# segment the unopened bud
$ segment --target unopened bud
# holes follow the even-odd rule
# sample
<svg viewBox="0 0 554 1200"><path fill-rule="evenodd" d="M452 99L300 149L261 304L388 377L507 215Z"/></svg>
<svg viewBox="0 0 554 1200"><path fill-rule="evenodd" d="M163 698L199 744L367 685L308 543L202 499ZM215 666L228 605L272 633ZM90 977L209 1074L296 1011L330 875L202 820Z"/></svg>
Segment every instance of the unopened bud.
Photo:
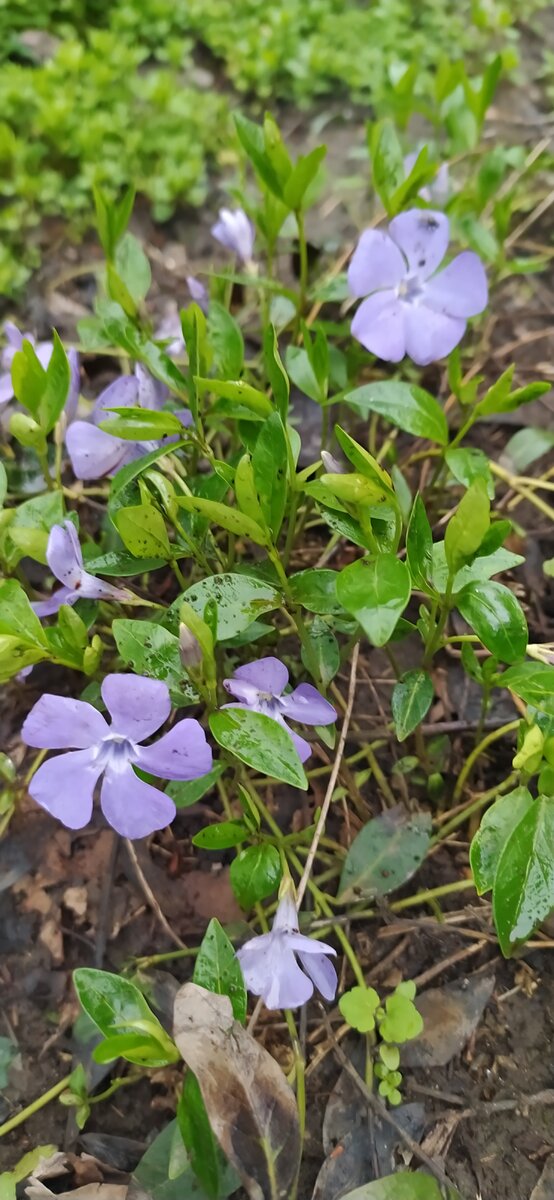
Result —
<svg viewBox="0 0 554 1200"><path fill-rule="evenodd" d="M203 656L201 647L197 639L187 626L181 622L179 629L179 650L181 662L185 669L194 669L202 666Z"/></svg>
<svg viewBox="0 0 554 1200"><path fill-rule="evenodd" d="M326 472L330 474L341 474L345 473L345 468L338 459L334 457L331 453L325 450L321 450L321 460Z"/></svg>

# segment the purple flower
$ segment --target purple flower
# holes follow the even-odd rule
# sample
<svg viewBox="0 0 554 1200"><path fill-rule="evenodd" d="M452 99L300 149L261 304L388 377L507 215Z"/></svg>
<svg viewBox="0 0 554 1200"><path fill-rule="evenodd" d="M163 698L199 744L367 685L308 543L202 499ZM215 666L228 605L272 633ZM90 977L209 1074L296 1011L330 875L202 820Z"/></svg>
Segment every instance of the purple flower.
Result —
<svg viewBox="0 0 554 1200"><path fill-rule="evenodd" d="M37 342L32 334L28 332L22 333L13 322L5 322L4 329L7 343L0 355L0 408L12 400L14 396L11 374L11 369L15 353L21 349L24 340L30 342L43 368L47 369L53 350L53 343L49 341ZM67 355L70 368L70 387L64 410L68 421L72 421L76 414L80 388L80 371L78 354L74 349L70 349Z"/></svg>
<svg viewBox="0 0 554 1200"><path fill-rule="evenodd" d="M214 238L223 246L233 252L245 264L251 262L253 256L255 233L254 227L243 209L231 210L225 207L219 210L218 220L212 227L211 232Z"/></svg>
<svg viewBox="0 0 554 1200"><path fill-rule="evenodd" d="M209 295L207 290L203 283L194 276L190 275L186 277L187 286L192 300L197 303L204 313L207 313L209 306Z"/></svg>
<svg viewBox="0 0 554 1200"><path fill-rule="evenodd" d="M163 340L171 339L169 343L164 348L166 354L173 358L177 358L183 355L186 349L185 341L183 335L180 317L178 311L174 311L167 314L160 323L155 332L156 339Z"/></svg>
<svg viewBox="0 0 554 1200"><path fill-rule="evenodd" d="M91 421L76 420L67 429L66 444L75 477L84 480L94 479L113 474L123 466L162 444L160 441L136 442L118 437L98 427L99 422L109 419L110 415L105 409L116 407L140 407L159 411L169 396L169 390L166 385L154 379L141 364L137 364L133 375L122 376L107 387L98 398L94 406ZM177 414L185 426L193 420L189 411L183 410Z"/></svg>
<svg viewBox="0 0 554 1200"><path fill-rule="evenodd" d="M424 200L429 203L433 203L442 208L447 202L450 194L450 183L448 163L442 163L438 168L434 178L425 186L420 189L418 194ZM419 155L417 151L413 151L404 158L404 167L406 178L410 175Z"/></svg>
<svg viewBox="0 0 554 1200"><path fill-rule="evenodd" d="M53 593L50 599L33 603L32 607L39 618L56 614L62 604L72 605L80 598L103 600L114 600L124 602L136 602L136 597L127 589L115 587L98 579L84 569L82 552L75 527L70 520L66 520L63 525L53 525L49 535L46 554L47 562L53 575L64 585Z"/></svg>
<svg viewBox="0 0 554 1200"><path fill-rule="evenodd" d="M35 801L69 828L81 829L91 818L95 785L103 775L100 802L105 818L119 834L132 839L144 837L170 823L175 815L175 805L168 795L136 776L133 765L162 779L193 780L209 772L212 766L212 753L198 720L184 718L152 745L144 746L140 743L157 731L169 715L172 706L166 683L137 675L109 674L102 682L101 695L111 717L110 726L99 711L87 702L45 693L34 706L23 724L22 739L29 746L55 750L71 748L68 752L50 759L41 765L32 778L29 793Z"/></svg>
<svg viewBox="0 0 554 1200"><path fill-rule="evenodd" d="M280 900L271 932L249 940L237 953L246 986L254 994L262 997L268 1009L297 1008L311 999L315 985L325 999L330 1001L334 999L337 987L337 975L334 967L327 957L336 953L329 945L300 934L296 907L290 892ZM296 956L300 959L302 970Z"/></svg>
<svg viewBox="0 0 554 1200"><path fill-rule="evenodd" d="M240 702L223 706L251 709L269 716L286 728L291 737L302 763L310 756L312 749L309 743L288 727L285 718L311 725L326 725L336 720L336 712L332 705L320 695L316 688L309 684L301 684L290 693L282 695L289 679L289 673L284 664L274 657L269 656L238 668L232 678L223 680L225 689Z"/></svg>
<svg viewBox="0 0 554 1200"><path fill-rule="evenodd" d="M461 339L465 331L468 318L481 312L486 306L488 295L486 276L481 259L471 251L462 252L442 271L435 273L447 250L449 233L449 219L442 213L429 210L413 209L397 216L390 222L388 232L370 229L361 235L349 267L348 282L351 294L356 297L367 297L359 307L352 323L352 334L370 352L387 361L398 362L407 354L417 365L424 365L448 355Z"/></svg>

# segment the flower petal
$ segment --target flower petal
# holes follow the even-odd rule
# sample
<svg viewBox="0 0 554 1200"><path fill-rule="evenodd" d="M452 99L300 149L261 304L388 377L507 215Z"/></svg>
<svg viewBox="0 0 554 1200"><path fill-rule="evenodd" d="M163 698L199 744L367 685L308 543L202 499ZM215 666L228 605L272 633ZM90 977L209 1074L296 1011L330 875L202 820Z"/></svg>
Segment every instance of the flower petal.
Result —
<svg viewBox="0 0 554 1200"><path fill-rule="evenodd" d="M406 352L415 364L424 365L446 357L462 338L466 327L466 321L435 312L424 304L405 305Z"/></svg>
<svg viewBox="0 0 554 1200"><path fill-rule="evenodd" d="M97 398L92 413L92 419L96 423L109 418L109 414L104 410L114 407L132 407L138 405L139 383L136 375L123 375L115 380L104 389Z"/></svg>
<svg viewBox="0 0 554 1200"><path fill-rule="evenodd" d="M252 684L261 691L271 696L280 696L288 682L289 674L285 665L279 660L271 655L240 667L234 673L233 679L244 680Z"/></svg>
<svg viewBox="0 0 554 1200"><path fill-rule="evenodd" d="M169 389L166 384L154 378L146 368L141 363L137 363L135 367L135 375L138 382L138 395L137 402L139 406L147 409L160 410L169 396Z"/></svg>
<svg viewBox="0 0 554 1200"><path fill-rule="evenodd" d="M10 372L0 375L0 407L6 404L14 398L13 386Z"/></svg>
<svg viewBox="0 0 554 1200"><path fill-rule="evenodd" d="M233 252L244 262L251 260L253 255L255 233L253 226L243 209L233 210L223 208L218 212L219 220L212 227L211 232L213 237L225 247Z"/></svg>
<svg viewBox="0 0 554 1200"><path fill-rule="evenodd" d="M41 619L55 614L58 612L62 604L73 605L79 597L79 594L73 589L62 587L53 592L49 599L32 602L31 606L37 616Z"/></svg>
<svg viewBox="0 0 554 1200"><path fill-rule="evenodd" d="M442 212L415 208L399 214L389 223L389 234L405 255L410 270L421 279L427 279L437 269L447 250L449 237L449 220Z"/></svg>
<svg viewBox="0 0 554 1200"><path fill-rule="evenodd" d="M406 273L406 265L402 254L390 236L385 231L369 229L362 233L353 254L348 270L348 285L351 295L355 297L364 297L377 290L394 288L399 285Z"/></svg>
<svg viewBox="0 0 554 1200"><path fill-rule="evenodd" d="M309 954L304 951L299 953L301 964L323 997L330 1002L335 998L338 982L336 969L325 954Z"/></svg>
<svg viewBox="0 0 554 1200"><path fill-rule="evenodd" d="M101 687L102 697L112 719L111 731L123 734L134 741L139 742L157 731L170 714L171 702L167 686L164 682L133 674L114 674L106 675Z"/></svg>
<svg viewBox="0 0 554 1200"><path fill-rule="evenodd" d="M88 702L61 696L45 693L34 705L23 724L21 735L23 741L29 746L48 749L85 748L93 746L109 734L110 730L102 714Z"/></svg>
<svg viewBox="0 0 554 1200"><path fill-rule="evenodd" d="M286 950L279 955L278 966L269 981L269 987L262 993L267 1009L275 1009L296 1008L301 1006L309 1000L313 994L313 983L300 968L292 951Z"/></svg>
<svg viewBox="0 0 554 1200"><path fill-rule="evenodd" d="M176 810L174 802L163 792L140 779L135 773L131 765L127 764L123 768L118 770L108 767L105 772L101 792L101 807L107 821L120 835L131 839L142 838L170 824L175 816Z"/></svg>
<svg viewBox="0 0 554 1200"><path fill-rule="evenodd" d="M28 789L31 797L43 808L69 828L74 829L81 829L89 822L92 812L94 787L102 771L102 767L94 757L94 751L90 749L82 749L57 756L43 763L33 777Z"/></svg>
<svg viewBox="0 0 554 1200"><path fill-rule="evenodd" d="M124 603L134 602L138 599L132 592L125 588L115 586L97 578L83 569L80 584L78 591L78 596L89 599L104 600L112 600Z"/></svg>
<svg viewBox="0 0 554 1200"><path fill-rule="evenodd" d="M385 361L398 362L403 358L406 352L404 325L404 312L405 306L398 298L395 292L390 290L375 293L362 302L355 315L351 327L352 335L369 351Z"/></svg>
<svg viewBox="0 0 554 1200"><path fill-rule="evenodd" d="M160 778L172 780L192 780L208 773L212 767L212 752L201 725L196 719L190 718L179 721L168 733L162 736L156 743L146 747L140 747L137 762L141 768Z"/></svg>
<svg viewBox="0 0 554 1200"><path fill-rule="evenodd" d="M312 755L312 746L308 741L292 730L283 722L284 726L292 739L293 743L301 762L304 763Z"/></svg>
<svg viewBox="0 0 554 1200"><path fill-rule="evenodd" d="M471 251L465 251L460 254L444 269L426 283L424 293L424 304L436 312L459 318L466 319L482 312L486 306L488 298L488 284L484 266L478 255Z"/></svg>
<svg viewBox="0 0 554 1200"><path fill-rule="evenodd" d="M76 415L80 392L80 371L79 356L76 350L72 348L68 351L67 355L70 368L70 385L67 399L65 404L64 411L68 422L73 421Z"/></svg>
<svg viewBox="0 0 554 1200"><path fill-rule="evenodd" d="M326 725L335 721L337 717L336 710L319 692L315 687L308 683L304 683L295 688L291 694L281 696L280 707L284 717L310 725Z"/></svg>
<svg viewBox="0 0 554 1200"><path fill-rule="evenodd" d="M70 424L66 433L66 444L74 475L81 480L97 479L114 472L124 463L128 450L128 443L105 432L89 422L78 420Z"/></svg>
<svg viewBox="0 0 554 1200"><path fill-rule="evenodd" d="M223 680L223 685L228 693L242 702L242 705L257 711L262 711L262 703L260 697L260 689L253 684L246 681L242 681L234 677ZM236 707L236 705L226 704L221 707Z"/></svg>
<svg viewBox="0 0 554 1200"><path fill-rule="evenodd" d="M291 892L286 892L279 901L276 913L273 922L272 933L281 932L288 936L298 932L298 917L296 905Z"/></svg>
<svg viewBox="0 0 554 1200"><path fill-rule="evenodd" d="M272 1009L281 1008L295 1008L308 1001L313 993L313 985L300 969L292 952L282 945L282 940L269 934L253 939L240 949L237 954L246 986L253 994L262 996L267 1007Z"/></svg>
<svg viewBox="0 0 554 1200"><path fill-rule="evenodd" d="M68 588L74 589L80 586L83 564L82 553L77 533L73 524L70 520L66 520L63 525L54 525L51 530L48 539L46 555L48 565L56 578Z"/></svg>

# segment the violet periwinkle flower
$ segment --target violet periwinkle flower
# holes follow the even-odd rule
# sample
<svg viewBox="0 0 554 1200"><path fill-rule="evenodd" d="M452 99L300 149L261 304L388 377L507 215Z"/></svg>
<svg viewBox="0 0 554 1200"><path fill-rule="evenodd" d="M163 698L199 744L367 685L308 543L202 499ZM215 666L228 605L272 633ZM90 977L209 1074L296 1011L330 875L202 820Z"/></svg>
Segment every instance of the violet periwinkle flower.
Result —
<svg viewBox="0 0 554 1200"><path fill-rule="evenodd" d="M174 311L167 314L162 320L156 329L155 334L156 339L166 341L171 338L168 344L164 346L165 353L172 358L178 358L182 356L186 349L186 345L183 335L180 317L178 311Z"/></svg>
<svg viewBox="0 0 554 1200"><path fill-rule="evenodd" d="M24 340L30 342L43 368L47 369L53 350L53 343L49 341L36 342L34 336L28 332L22 333L14 323L9 321L4 324L4 332L7 340L7 344L0 354L0 409L14 398L13 387L11 377L11 369L14 356L17 351L21 350ZM70 386L64 410L67 420L72 421L76 414L80 388L80 374L79 357L75 349L70 349L67 353L70 370Z"/></svg>
<svg viewBox="0 0 554 1200"><path fill-rule="evenodd" d="M208 312L209 304L209 294L204 284L194 276L188 275L186 279L187 286L192 300L197 304L205 314Z"/></svg>
<svg viewBox="0 0 554 1200"><path fill-rule="evenodd" d="M52 573L62 584L47 600L34 602L32 606L36 614L41 618L57 613L61 605L73 605L80 598L99 600L112 600L128 603L136 602L137 598L127 589L114 586L98 579L84 569L82 552L75 526L69 519L62 524L53 526L48 537L46 556L48 565Z"/></svg>
<svg viewBox="0 0 554 1200"><path fill-rule="evenodd" d="M305 762L312 752L311 744L288 727L286 718L309 725L327 725L336 720L336 709L310 684L301 684L288 694L283 694L289 679L289 673L285 665L275 657L269 656L237 668L232 677L223 681L225 689L240 703L233 702L223 707L245 708L268 715L286 728L291 737L301 761Z"/></svg>
<svg viewBox="0 0 554 1200"><path fill-rule="evenodd" d="M118 437L98 427L100 421L109 420L110 414L107 409L117 407L139 407L160 411L170 392L166 385L154 379L141 364L136 364L134 375L122 376L107 387L98 398L93 409L91 421L77 420L69 426L66 436L66 444L73 471L76 477L82 480L96 479L113 473L142 455L162 444L160 441L136 442ZM186 409L177 413L184 426L190 424L192 417Z"/></svg>
<svg viewBox="0 0 554 1200"><path fill-rule="evenodd" d="M463 251L440 272L435 273L447 250L449 233L449 219L442 213L429 210L413 209L394 217L387 232L371 229L362 233L352 258L348 272L349 290L354 297L365 297L352 322L352 334L369 351L385 361L398 362L407 354L417 365L424 365L448 355L461 339L465 331L468 318L484 311L488 297L487 280L482 262L473 251Z"/></svg>
<svg viewBox="0 0 554 1200"><path fill-rule="evenodd" d="M255 234L254 226L243 209L231 210L224 207L219 210L217 222L212 226L211 233L216 240L227 249L233 252L245 265L251 262L253 258Z"/></svg>
<svg viewBox="0 0 554 1200"><path fill-rule="evenodd" d="M419 196L427 202L442 207L447 203L450 193L450 180L448 163L440 163L434 178L419 190ZM404 158L404 167L406 178L410 175L419 155L417 151L413 151Z"/></svg>
<svg viewBox="0 0 554 1200"><path fill-rule="evenodd" d="M337 975L334 967L327 956L337 953L329 945L300 934L296 907L290 892L280 900L271 932L251 939L237 952L246 987L255 995L261 996L268 1009L292 1009L305 1004L313 994L315 986L328 1002L334 999L337 987Z"/></svg>
<svg viewBox="0 0 554 1200"><path fill-rule="evenodd" d="M38 700L23 724L22 737L25 744L37 748L68 751L42 763L32 778L28 792L36 802L70 829L82 829L91 819L95 786L102 775L100 802L106 820L121 835L132 839L144 837L170 823L175 815L175 805L168 795L135 775L134 766L159 778L173 780L193 780L209 772L212 766L212 753L200 723L194 719L182 719L152 745L140 744L159 729L169 716L172 704L165 682L130 674L110 674L104 678L101 689L102 698L111 717L111 725L90 703L46 693Z"/></svg>

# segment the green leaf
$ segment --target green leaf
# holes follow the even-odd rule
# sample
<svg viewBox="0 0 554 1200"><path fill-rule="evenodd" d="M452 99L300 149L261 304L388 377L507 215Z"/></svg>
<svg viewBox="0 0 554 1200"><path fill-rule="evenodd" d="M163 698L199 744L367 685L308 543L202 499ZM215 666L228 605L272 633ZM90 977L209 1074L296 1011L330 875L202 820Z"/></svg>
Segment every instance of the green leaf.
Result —
<svg viewBox="0 0 554 1200"><path fill-rule="evenodd" d="M417 437L423 437L444 446L448 443L448 427L444 412L438 401L429 393L420 387L398 381L381 381L365 385L347 393L344 398L359 414L366 417L370 412L376 413L400 429Z"/></svg>
<svg viewBox="0 0 554 1200"><path fill-rule="evenodd" d="M61 492L56 490L24 501L11 511L11 520L2 537L2 556L12 571L23 556L29 556L42 563L46 563L46 550L49 533L53 526L62 523L65 517L63 496Z"/></svg>
<svg viewBox="0 0 554 1200"><path fill-rule="evenodd" d="M290 386L288 376L283 365L279 352L277 335L273 325L267 325L264 336L264 361L266 372L277 408L281 416L282 421L286 422L288 410Z"/></svg>
<svg viewBox="0 0 554 1200"><path fill-rule="evenodd" d="M119 469L112 479L110 489L110 511L114 500L123 492L127 485L137 478L150 466L161 458L180 449L184 442L179 442L157 448Z"/></svg>
<svg viewBox="0 0 554 1200"><path fill-rule="evenodd" d="M263 546L267 545L268 535L255 521L243 514L223 504L196 496L180 496L177 501L180 506L191 512L195 512L239 537L246 537L255 543Z"/></svg>
<svg viewBox="0 0 554 1200"><path fill-rule="evenodd" d="M389 1043L401 1044L419 1035L423 1029L423 1020L411 998L398 989L387 998L385 1003L386 1015L379 1027L382 1038Z"/></svg>
<svg viewBox="0 0 554 1200"><path fill-rule="evenodd" d="M443 1188L433 1176L427 1174L407 1172L398 1172L353 1190L343 1196L343 1200L463 1200L460 1194L455 1188L448 1186Z"/></svg>
<svg viewBox="0 0 554 1200"><path fill-rule="evenodd" d="M151 271L148 259L139 240L132 233L125 233L117 245L114 257L115 266L117 273L135 304L137 308L148 293L151 283Z"/></svg>
<svg viewBox="0 0 554 1200"><path fill-rule="evenodd" d="M173 703L177 705L187 705L197 702L198 694L188 679L181 662L178 637L159 624L145 620L118 618L113 621L112 632L119 653L125 664L132 667L136 674L143 675L165 682L168 686Z"/></svg>
<svg viewBox="0 0 554 1200"><path fill-rule="evenodd" d="M470 852L470 863L477 893L482 895L493 888L495 878L500 857L509 837L533 803L532 795L526 787L521 786L502 796L494 802L482 817L480 826L471 843Z"/></svg>
<svg viewBox="0 0 554 1200"><path fill-rule="evenodd" d="M189 392L189 401L195 424L198 424L198 392L196 380L198 376L206 376L209 364L209 360L206 317L198 305L194 302L181 312L181 320L182 330L186 345L189 362L188 378Z"/></svg>
<svg viewBox="0 0 554 1200"><path fill-rule="evenodd" d="M303 641L301 653L302 661L304 665L310 673L318 686L325 690L340 668L340 652L337 640L333 631L328 622L322 617L316 616L309 626L305 627L305 637Z"/></svg>
<svg viewBox="0 0 554 1200"><path fill-rule="evenodd" d="M47 637L39 619L34 612L28 599L20 583L15 580L0 581L0 635L5 634L16 638L27 646L41 648L47 647Z"/></svg>
<svg viewBox="0 0 554 1200"><path fill-rule="evenodd" d="M320 145L306 155L300 155L288 177L283 192L283 199L286 205L295 212L302 208L306 193L315 178L328 149L325 145Z"/></svg>
<svg viewBox="0 0 554 1200"><path fill-rule="evenodd" d="M387 212L389 212L389 196L403 183L405 176L403 153L394 123L389 117L381 121L368 124L368 144L370 153L373 185Z"/></svg>
<svg viewBox="0 0 554 1200"><path fill-rule="evenodd" d="M264 774L305 790L309 787L306 776L290 735L285 728L265 714L239 709L229 709L213 713L210 717L210 728L218 744L235 755L241 761Z"/></svg>
<svg viewBox="0 0 554 1200"><path fill-rule="evenodd" d="M222 1153L212 1131L200 1089L195 1075L189 1070L185 1078L176 1113L177 1123L194 1172L210 1200L217 1200L220 1192L220 1175L225 1163Z"/></svg>
<svg viewBox="0 0 554 1200"><path fill-rule="evenodd" d="M53 351L45 373L45 386L41 396L38 408L38 419L46 435L53 429L64 408L69 393L70 381L70 369L66 353L57 332L53 330Z"/></svg>
<svg viewBox="0 0 554 1200"><path fill-rule="evenodd" d="M303 346L288 345L285 357L287 372L293 382L300 391L318 403L323 404L326 398L325 391L316 376L307 351Z"/></svg>
<svg viewBox="0 0 554 1200"><path fill-rule="evenodd" d="M4 464L0 461L0 508L2 507L6 498L8 491L8 480L6 470Z"/></svg>
<svg viewBox="0 0 554 1200"><path fill-rule="evenodd" d="M159 1054L156 1062L149 1054L145 1064L163 1066L176 1060L177 1054L172 1042L151 1010L139 989L131 981L112 973L91 968L77 968L73 973L73 982L83 1009L106 1038L117 1037L124 1034L143 1034L142 1040L154 1049L157 1042ZM122 1056L134 1062L143 1062L143 1055L130 1050Z"/></svg>
<svg viewBox="0 0 554 1200"><path fill-rule="evenodd" d="M141 441L156 440L168 435L183 435L183 425L177 416L171 412L150 410L138 406L136 407L118 407L108 408L103 411L120 414L115 417L109 417L99 422L99 427L114 436L133 441ZM166 447L165 451L166 455L170 448Z"/></svg>
<svg viewBox="0 0 554 1200"><path fill-rule="evenodd" d="M512 690L528 704L544 712L554 715L554 666L546 663L525 661L509 668L500 677L502 685Z"/></svg>
<svg viewBox="0 0 554 1200"><path fill-rule="evenodd" d="M490 526L490 504L485 482L478 478L465 493L454 515L450 520L446 528L444 543L446 559L453 575L477 552Z"/></svg>
<svg viewBox="0 0 554 1200"><path fill-rule="evenodd" d="M418 726L427 713L433 700L434 690L432 681L428 673L422 670L411 670L404 674L400 680L394 686L392 694L391 705L397 738L401 742Z"/></svg>
<svg viewBox="0 0 554 1200"><path fill-rule="evenodd" d="M193 805L214 789L215 784L225 769L225 763L217 762L209 773L197 779L189 781L171 781L166 788L166 793L174 802L177 808L185 808Z"/></svg>
<svg viewBox="0 0 554 1200"><path fill-rule="evenodd" d="M505 957L510 957L514 950L526 940L554 908L554 798L540 796L524 814L508 838L500 855L494 881L493 894L493 915L501 950Z"/></svg>
<svg viewBox="0 0 554 1200"><path fill-rule="evenodd" d="M419 494L415 498L406 534L406 554L408 566L414 584L426 591L433 575L433 546L432 531L422 498Z"/></svg>
<svg viewBox="0 0 554 1200"><path fill-rule="evenodd" d="M258 436L252 457L252 467L256 489L265 521L272 533L274 542L277 541L285 512L287 492L287 461L288 450L287 437L280 415L275 411L264 423Z"/></svg>
<svg viewBox="0 0 554 1200"><path fill-rule="evenodd" d="M378 486L384 495L391 499L396 505L396 498L393 491L391 478L372 455L339 426L335 425L335 434L341 448L348 459L359 472Z"/></svg>
<svg viewBox="0 0 554 1200"><path fill-rule="evenodd" d="M343 904L358 899L367 899L387 895L412 877L423 861L430 844L431 819L427 813L407 815L402 809L392 809L371 820L361 829L350 846L342 871L339 888L339 899Z"/></svg>
<svg viewBox="0 0 554 1200"><path fill-rule="evenodd" d="M503 454L508 457L515 472L519 473L523 472L534 462L548 452L554 447L554 431L529 426L520 430L510 438L504 449Z"/></svg>
<svg viewBox="0 0 554 1200"><path fill-rule="evenodd" d="M373 561L358 561L343 569L337 578L337 596L344 608L356 617L369 640L374 646L383 646L388 642L401 615L409 600L411 592L410 574L406 565L392 554L383 552Z"/></svg>
<svg viewBox="0 0 554 1200"><path fill-rule="evenodd" d="M207 928L196 959L193 977L194 982L210 991L230 998L235 1019L244 1024L247 1010L247 995L239 963L233 946L217 918L212 918Z"/></svg>
<svg viewBox="0 0 554 1200"><path fill-rule="evenodd" d="M279 852L275 846L268 844L260 844L243 849L232 862L230 869L230 878L234 894L242 908L248 911L258 902L272 895L280 885L282 874L282 866Z"/></svg>
<svg viewBox="0 0 554 1200"><path fill-rule="evenodd" d="M232 381L215 379L198 376L195 380L199 393L208 392L225 400L236 403L236 408L230 407L230 415L241 417L245 415L241 410L246 409L250 413L261 419L271 415L274 410L271 400L265 393L253 387L242 380Z"/></svg>
<svg viewBox="0 0 554 1200"><path fill-rule="evenodd" d="M519 565L524 561L523 557L501 547L490 554L483 555L479 552L473 561L456 572L453 586L454 594L470 583L486 581L492 576L508 571ZM433 543L433 564L432 583L440 593L446 590L449 574L444 547L444 542ZM489 536L487 534L479 550L484 548ZM496 528L492 525L489 533Z"/></svg>
<svg viewBox="0 0 554 1200"><path fill-rule="evenodd" d="M87 546L83 547L86 570L93 574L112 577L128 577L141 575L157 569L164 565L166 560L158 557L139 559L123 549L108 550L103 553L96 553L94 547L90 547L92 554L87 553Z"/></svg>
<svg viewBox="0 0 554 1200"><path fill-rule="evenodd" d="M193 1170L176 1121L171 1121L155 1138L149 1146L134 1172L133 1180L154 1200L207 1200L206 1192L199 1182ZM228 1195L237 1187L239 1182L237 1176L233 1183L230 1178L231 1168L227 1172L226 1187L221 1190L221 1197Z"/></svg>
<svg viewBox="0 0 554 1200"><path fill-rule="evenodd" d="M469 488L475 480L480 478L485 482L489 499L493 500L495 492L494 482L488 457L482 450L474 447L453 448L445 452L445 460L451 473L458 482Z"/></svg>
<svg viewBox="0 0 554 1200"><path fill-rule="evenodd" d="M234 113L234 121L237 133L242 146L261 180L278 199L283 199L283 182L278 171L267 152L263 129L240 113Z"/></svg>
<svg viewBox="0 0 554 1200"><path fill-rule="evenodd" d="M338 572L328 569L310 568L292 575L289 581L292 595L295 601L311 612L323 615L335 614L341 611L341 606L337 597L337 586Z"/></svg>
<svg viewBox="0 0 554 1200"><path fill-rule="evenodd" d="M461 614L480 639L485 647L499 659L508 663L513 663L525 654L528 640L528 628L523 611L518 601L510 589L494 581L469 583L456 597L456 604Z"/></svg>
<svg viewBox="0 0 554 1200"><path fill-rule="evenodd" d="M201 849L212 850L227 849L235 846L246 840L249 834L249 827L242 820L229 820L206 826L192 837L193 844Z"/></svg>
<svg viewBox="0 0 554 1200"><path fill-rule="evenodd" d="M150 557L170 559L172 554L164 519L160 513L153 505L145 504L119 508L113 515L113 521L124 544L130 552L138 558Z"/></svg>
<svg viewBox="0 0 554 1200"><path fill-rule="evenodd" d="M214 365L217 371L225 378L235 379L239 376L243 368L244 356L244 343L242 333L236 321L223 305L212 299L210 304L208 316L208 336L210 344L214 352Z"/></svg>
<svg viewBox="0 0 554 1200"><path fill-rule="evenodd" d="M361 1033L373 1032L375 1025L375 1013L380 1004L380 998L375 989L360 986L355 986L339 998L339 1009L346 1022L353 1028Z"/></svg>
<svg viewBox="0 0 554 1200"><path fill-rule="evenodd" d="M217 637L219 641L231 639L242 633L260 616L279 607L283 599L273 586L253 576L229 572L224 572L217 575L209 576L188 588L172 605L164 617L164 621L174 632L178 631L180 605L185 600L198 615L202 616L209 601L214 601L217 609Z"/></svg>

